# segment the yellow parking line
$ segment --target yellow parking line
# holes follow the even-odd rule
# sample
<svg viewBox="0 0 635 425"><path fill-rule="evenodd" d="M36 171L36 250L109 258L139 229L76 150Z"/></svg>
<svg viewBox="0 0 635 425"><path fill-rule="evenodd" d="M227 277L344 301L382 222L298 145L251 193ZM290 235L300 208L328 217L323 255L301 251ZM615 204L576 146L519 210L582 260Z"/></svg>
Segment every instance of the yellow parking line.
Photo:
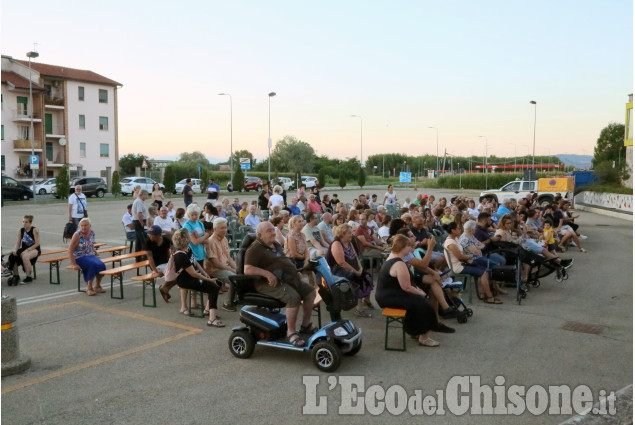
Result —
<svg viewBox="0 0 635 425"><path fill-rule="evenodd" d="M31 310L19 311L20 316L21 315L35 313L36 313L53 309L70 306L71 305L77 304L77 300L72 302L62 303L53 305L30 309Z"/></svg>
<svg viewBox="0 0 635 425"><path fill-rule="evenodd" d="M9 386L3 386L1 394L5 394L34 385L42 383L55 378L63 376L105 363L110 361L115 360L153 348L167 343L176 341L188 336L200 333L202 329L195 330L186 332L133 348L117 353L86 362L50 373L46 375Z"/></svg>

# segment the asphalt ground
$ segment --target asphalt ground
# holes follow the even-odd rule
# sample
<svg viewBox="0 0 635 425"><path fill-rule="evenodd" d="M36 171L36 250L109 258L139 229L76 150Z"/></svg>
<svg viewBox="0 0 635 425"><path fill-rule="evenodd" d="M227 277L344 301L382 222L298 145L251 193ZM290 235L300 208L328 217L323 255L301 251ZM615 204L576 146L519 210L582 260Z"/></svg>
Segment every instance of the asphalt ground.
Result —
<svg viewBox="0 0 635 425"><path fill-rule="evenodd" d="M1 420L8 424L233 424L253 420L266 424L344 422L352 424L385 423L556 424L572 416L524 413L516 415L457 415L445 408L445 414L421 417L405 412L395 416L385 409L381 414L343 415L338 412L345 400L340 385L331 385L330 376L315 369L308 354L258 346L250 359L240 360L230 355L227 342L233 326L239 326L238 313L220 312L227 327L222 329L207 328L203 319L179 315L178 291L173 290L173 301L166 305L158 294L157 308L142 308L140 285L125 279L125 299L113 300L106 293L92 298L76 292L76 272L64 270L67 261L61 267L62 285L49 285L47 267L38 264L38 277L33 284L10 287L2 280L2 294L17 298L21 352L32 357L32 368L22 374L2 378ZM475 299L474 314L465 325L449 319L444 323L456 328L456 334L432 334L442 345L437 348L424 348L407 338L407 352L384 351L385 322L379 310L374 310L372 320L344 314L363 330L363 348L356 356L344 358L335 378L363 377L365 389L376 384L385 389L400 384L410 396L420 389L425 396L445 389L452 376L479 376L482 383L493 385L496 376L504 376L505 386L588 385L596 399L600 390L617 391L632 382L633 334L632 293L633 279L632 222L581 212L581 231L590 237L585 241L586 255L571 249L562 257L576 259L568 281L559 284L550 276L543 279L540 288L533 289L519 306L512 295L502 296L503 305L487 305ZM34 205L27 203L2 207L2 252L11 251L23 214L34 214L44 250L64 247L61 236L68 212L63 204ZM88 204L96 240L119 245L124 241L120 219L131 198ZM308 398L303 376L318 376L317 396L325 396L327 416L302 414ZM562 329L569 322L595 326L599 335ZM342 200L349 201L361 191L336 190ZM459 191L425 189L424 193L451 196ZM413 190L398 190L400 200L417 195ZM255 194L241 194L240 199L255 199ZM363 190L382 195L381 189Z"/></svg>

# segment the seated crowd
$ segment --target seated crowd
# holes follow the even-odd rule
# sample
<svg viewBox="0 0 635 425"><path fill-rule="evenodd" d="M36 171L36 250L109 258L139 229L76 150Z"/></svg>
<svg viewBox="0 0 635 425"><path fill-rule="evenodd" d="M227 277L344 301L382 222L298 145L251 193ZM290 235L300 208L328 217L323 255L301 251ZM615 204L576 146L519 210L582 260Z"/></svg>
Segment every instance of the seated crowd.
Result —
<svg viewBox="0 0 635 425"><path fill-rule="evenodd" d="M171 202L148 213L146 226L149 237L148 249L152 270L161 273L168 260L158 247L173 244L175 269L180 273L176 281L161 286L160 291L167 303L171 286L178 284L182 291L181 312L187 314L185 290L196 289L208 294L209 326L223 327L216 310L219 293L229 292L222 309L236 311L235 291L229 279L237 270L228 241L239 226L245 226L258 237L245 254L244 274L264 277L254 289L286 303L288 342L299 347L306 343L300 334L315 331L310 318L316 294L316 284L313 274L304 270L310 260L324 257L333 275L344 277L352 283L358 302L353 314L370 319L374 308L371 293L376 286L375 296L378 306L406 309L405 330L419 341L419 345L432 347L440 345L428 335L430 331L451 333L455 330L442 323L442 319L454 318L461 314L447 299L445 291L452 282L450 271L471 276L477 281L478 295L486 304L502 304L499 294L506 294L500 283L492 279L491 268L510 263L505 256L491 252L502 243L511 244L541 256L563 268L571 267L573 260L560 259L558 255L572 245L585 253L575 216L568 212L569 204L564 198L543 208L534 197L506 201L499 205L495 201L483 200L479 202L460 196L449 199L420 194L400 207L396 191L390 185L381 203L377 195L361 194L349 205L340 201L337 194L323 195L317 186L308 191L303 185L292 198L279 184L272 188L266 183L260 196L250 204L235 198L209 202L202 209L194 202L184 209L175 210ZM126 232L133 234L136 230L127 216L131 216L131 205L123 219ZM371 270L375 262L382 264L376 283ZM531 266L522 265L521 277L527 281Z"/></svg>

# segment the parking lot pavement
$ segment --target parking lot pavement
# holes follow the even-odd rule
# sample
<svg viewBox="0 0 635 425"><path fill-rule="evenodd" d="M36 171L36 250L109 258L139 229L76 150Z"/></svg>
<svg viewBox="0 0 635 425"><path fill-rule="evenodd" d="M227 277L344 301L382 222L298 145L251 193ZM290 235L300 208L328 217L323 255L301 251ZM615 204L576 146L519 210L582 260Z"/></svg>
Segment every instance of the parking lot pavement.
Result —
<svg viewBox="0 0 635 425"><path fill-rule="evenodd" d="M573 415L523 412L519 415L461 415L447 405L457 393L450 388L445 393L445 413L423 418L382 403L380 388L393 394L399 384L409 396L421 389L422 395L435 395L457 376L479 376L482 384L509 386L587 385L596 397L601 390L616 391L632 382L633 333L632 298L633 277L632 222L581 212L580 223L588 253L582 254L572 249L563 256L576 258L568 281L556 283L551 275L518 306L512 294L502 297L504 305L494 306L474 301L474 316L465 324L445 320L446 324L456 328L455 334L433 334L442 344L437 348L419 347L408 337L406 353L384 351L385 322L377 309L371 319L358 318L348 312L343 315L363 329L363 347L355 357L345 357L335 375L318 372L307 354L258 346L250 359L238 360L229 353L227 341L233 326L239 326L238 313L219 311L227 328L217 329L205 327L205 320L178 315L178 292L173 288L173 302L166 304L158 297L157 308L142 308L140 286L126 279L124 300L112 300L107 294L91 297L76 293L76 273L62 269L62 285L48 285L48 271L40 264L36 283L10 288L2 281L2 294L17 297L20 350L32 358L32 367L23 374L2 378L2 420L14 424L197 424L201 423L236 424L252 418L264 424L325 423L323 415L303 415L303 407L326 406L328 420L353 424L384 423L556 424ZM66 214L65 205L49 205L24 208L9 206L2 209L2 252L9 251L22 215L27 212L35 216L34 224L40 228L44 248L62 247L61 234ZM97 239L113 244L123 242L120 218L129 199L102 203L90 213ZM364 379L364 391L373 385L374 392L360 392L364 415L348 415L346 381ZM314 397L303 383L303 376L319 379ZM359 191L337 192L351 197Z"/></svg>

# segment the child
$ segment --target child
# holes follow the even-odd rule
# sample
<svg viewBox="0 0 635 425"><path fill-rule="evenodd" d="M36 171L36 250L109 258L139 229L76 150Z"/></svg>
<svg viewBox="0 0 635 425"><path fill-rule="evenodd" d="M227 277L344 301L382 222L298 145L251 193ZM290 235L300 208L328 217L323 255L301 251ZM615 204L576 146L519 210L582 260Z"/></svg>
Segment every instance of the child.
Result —
<svg viewBox="0 0 635 425"><path fill-rule="evenodd" d="M245 220L246 216L249 214L248 208L248 204L247 202L243 202L241 205L242 207L238 214L239 220L241 225L245 225Z"/></svg>
<svg viewBox="0 0 635 425"><path fill-rule="evenodd" d="M548 251L555 251L557 247L557 243L555 242L554 233L553 226L552 228L553 223L551 219L546 219L544 223L543 232L543 238L547 245Z"/></svg>
<svg viewBox="0 0 635 425"><path fill-rule="evenodd" d="M442 223L445 224L449 223L453 221L454 221L454 216L452 215L451 214L452 211L450 207L446 207L442 210L444 211L444 215L441 219Z"/></svg>

